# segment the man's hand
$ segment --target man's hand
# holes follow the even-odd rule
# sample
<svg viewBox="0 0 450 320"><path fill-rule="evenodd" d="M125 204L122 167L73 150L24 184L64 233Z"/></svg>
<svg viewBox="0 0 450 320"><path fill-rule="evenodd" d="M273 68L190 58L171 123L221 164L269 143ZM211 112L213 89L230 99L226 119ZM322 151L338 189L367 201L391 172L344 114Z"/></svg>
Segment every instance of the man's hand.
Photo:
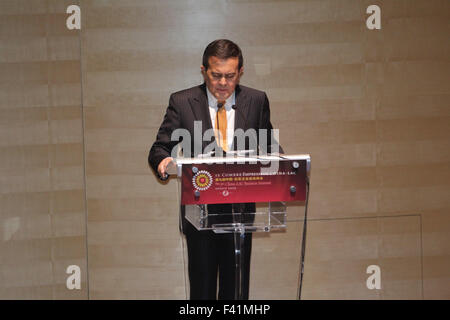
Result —
<svg viewBox="0 0 450 320"><path fill-rule="evenodd" d="M163 159L158 166L158 172L161 178L165 180L166 179L168 178L167 172L166 171L168 166L173 160L173 158L171 157L167 157Z"/></svg>

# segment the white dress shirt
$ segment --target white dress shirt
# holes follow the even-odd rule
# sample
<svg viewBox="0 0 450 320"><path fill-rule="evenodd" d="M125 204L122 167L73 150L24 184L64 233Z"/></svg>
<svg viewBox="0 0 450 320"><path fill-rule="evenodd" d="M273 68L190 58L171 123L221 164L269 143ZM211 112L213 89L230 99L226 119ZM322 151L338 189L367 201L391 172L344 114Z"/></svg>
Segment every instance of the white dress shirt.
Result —
<svg viewBox="0 0 450 320"><path fill-rule="evenodd" d="M226 111L227 123L227 138L228 150L231 150L233 141L234 133L235 115L235 111L232 107L235 103L235 91L230 96L225 102L224 107ZM217 129L216 126L217 101L217 100L207 87L207 93L209 109L211 121L213 129ZM219 125L220 127L220 122Z"/></svg>

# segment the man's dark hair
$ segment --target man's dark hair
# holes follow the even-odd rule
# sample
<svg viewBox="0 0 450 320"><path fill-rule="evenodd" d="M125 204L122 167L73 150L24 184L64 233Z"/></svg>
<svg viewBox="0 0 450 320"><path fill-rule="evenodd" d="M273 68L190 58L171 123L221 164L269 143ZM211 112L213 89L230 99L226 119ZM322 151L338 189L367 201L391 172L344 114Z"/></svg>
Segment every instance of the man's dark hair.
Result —
<svg viewBox="0 0 450 320"><path fill-rule="evenodd" d="M226 59L234 57L237 57L239 62L238 65L238 70L240 70L243 65L243 58L241 50L238 45L231 41L226 39L219 39L210 43L206 48L203 55L203 59L202 63L206 71L209 67L209 57L214 56L220 59Z"/></svg>

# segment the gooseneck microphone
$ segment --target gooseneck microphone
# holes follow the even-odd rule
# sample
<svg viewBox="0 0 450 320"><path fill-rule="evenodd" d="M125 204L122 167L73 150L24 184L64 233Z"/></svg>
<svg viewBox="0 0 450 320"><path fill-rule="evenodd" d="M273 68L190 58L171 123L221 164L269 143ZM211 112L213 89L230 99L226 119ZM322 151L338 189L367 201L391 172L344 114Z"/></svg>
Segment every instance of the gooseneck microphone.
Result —
<svg viewBox="0 0 450 320"><path fill-rule="evenodd" d="M243 129L245 130L247 126L247 121L246 117L241 110L242 109L238 109L235 104L234 106L233 104L232 109L234 110L240 113L240 114L244 120L244 127Z"/></svg>

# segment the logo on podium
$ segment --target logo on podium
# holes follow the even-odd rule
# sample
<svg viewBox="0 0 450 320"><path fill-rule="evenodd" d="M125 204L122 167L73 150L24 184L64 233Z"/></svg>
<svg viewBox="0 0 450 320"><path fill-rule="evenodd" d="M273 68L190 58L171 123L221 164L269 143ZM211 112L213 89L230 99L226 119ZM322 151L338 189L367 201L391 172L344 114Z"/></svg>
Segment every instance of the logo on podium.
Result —
<svg viewBox="0 0 450 320"><path fill-rule="evenodd" d="M207 171L205 170L201 170L195 174L192 179L193 186L198 190L202 191L206 190L210 188L213 182L213 180L212 175Z"/></svg>

